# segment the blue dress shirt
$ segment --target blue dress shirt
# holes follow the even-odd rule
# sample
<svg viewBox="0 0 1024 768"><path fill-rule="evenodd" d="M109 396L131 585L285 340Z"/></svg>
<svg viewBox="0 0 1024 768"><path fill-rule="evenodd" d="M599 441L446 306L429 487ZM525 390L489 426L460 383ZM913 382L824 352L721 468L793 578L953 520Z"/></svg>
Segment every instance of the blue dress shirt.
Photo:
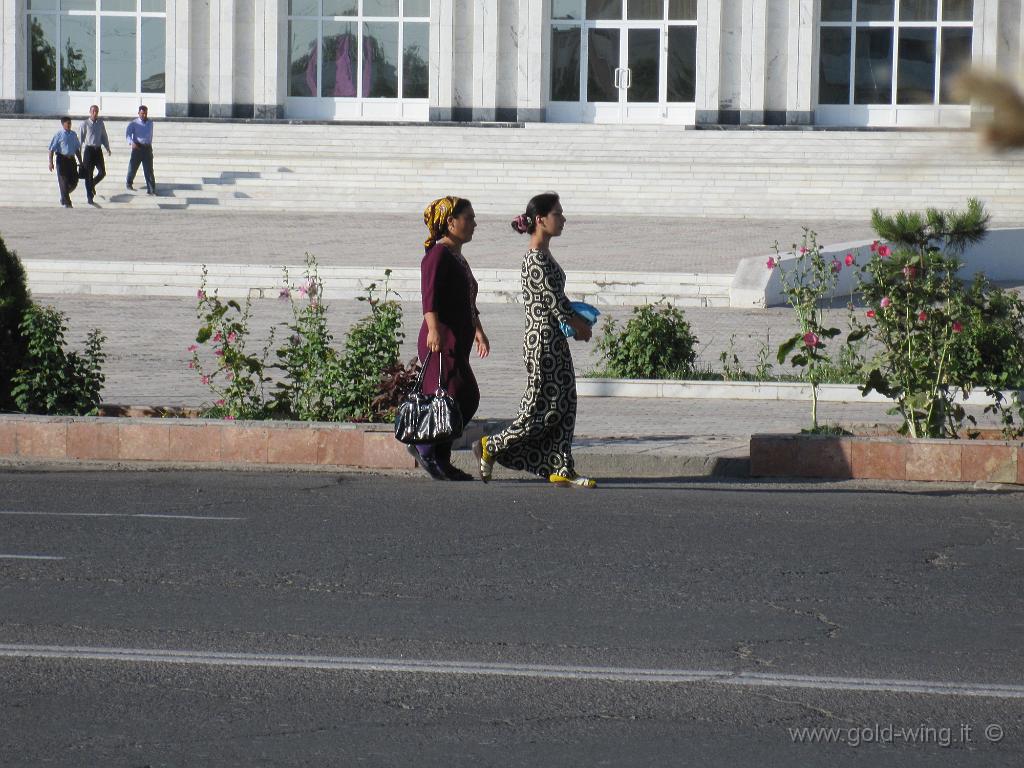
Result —
<svg viewBox="0 0 1024 768"><path fill-rule="evenodd" d="M134 143L151 145L153 138L153 123L150 119L143 122L140 118L136 118L128 124L126 131L126 137L129 143Z"/></svg>
<svg viewBox="0 0 1024 768"><path fill-rule="evenodd" d="M50 143L48 150L64 156L75 157L80 148L80 141L77 134L72 130L64 130L62 129L55 134Z"/></svg>

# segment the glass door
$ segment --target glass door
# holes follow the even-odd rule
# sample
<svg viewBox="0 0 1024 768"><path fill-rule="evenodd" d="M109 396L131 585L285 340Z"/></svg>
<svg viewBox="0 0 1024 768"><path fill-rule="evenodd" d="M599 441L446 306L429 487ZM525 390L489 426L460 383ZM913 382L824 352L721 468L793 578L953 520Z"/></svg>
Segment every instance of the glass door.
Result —
<svg viewBox="0 0 1024 768"><path fill-rule="evenodd" d="M552 0L551 43L551 86L548 114L552 121L611 123L631 122L646 123L693 123L695 109L696 59L696 0Z"/></svg>

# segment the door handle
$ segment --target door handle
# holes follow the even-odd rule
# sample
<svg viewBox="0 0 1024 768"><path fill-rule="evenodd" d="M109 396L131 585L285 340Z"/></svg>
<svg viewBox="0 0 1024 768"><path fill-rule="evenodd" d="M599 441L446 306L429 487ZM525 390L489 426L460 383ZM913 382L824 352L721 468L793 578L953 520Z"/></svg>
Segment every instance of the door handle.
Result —
<svg viewBox="0 0 1024 768"><path fill-rule="evenodd" d="M623 71L625 82L623 86L621 86L628 90L631 86L632 78L631 68L624 68Z"/></svg>
<svg viewBox="0 0 1024 768"><path fill-rule="evenodd" d="M614 71L614 76L613 81L615 89L619 89L622 87L621 84L623 69L617 66Z"/></svg>

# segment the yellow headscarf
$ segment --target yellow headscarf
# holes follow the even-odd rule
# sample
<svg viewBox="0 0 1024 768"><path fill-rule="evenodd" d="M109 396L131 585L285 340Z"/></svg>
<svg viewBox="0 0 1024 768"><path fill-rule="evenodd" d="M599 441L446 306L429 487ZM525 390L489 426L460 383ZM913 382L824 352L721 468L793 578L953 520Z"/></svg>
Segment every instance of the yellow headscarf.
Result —
<svg viewBox="0 0 1024 768"><path fill-rule="evenodd" d="M428 251L447 231L447 220L450 216L461 199L452 195L433 200L426 208L423 216L429 235L423 244Z"/></svg>

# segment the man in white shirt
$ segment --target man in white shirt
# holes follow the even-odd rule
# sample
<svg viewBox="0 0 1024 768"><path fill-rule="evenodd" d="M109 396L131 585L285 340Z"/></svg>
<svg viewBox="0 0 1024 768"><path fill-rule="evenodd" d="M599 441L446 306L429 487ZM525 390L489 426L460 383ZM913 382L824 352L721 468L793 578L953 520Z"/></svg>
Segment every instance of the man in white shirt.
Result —
<svg viewBox="0 0 1024 768"><path fill-rule="evenodd" d="M97 184L106 176L105 165L102 151L104 147L109 157L111 153L109 141L103 119L98 117L100 108L96 105L91 105L88 118L81 123L78 132L83 152L83 165L82 174L85 184L89 204L94 204L95 189Z"/></svg>

